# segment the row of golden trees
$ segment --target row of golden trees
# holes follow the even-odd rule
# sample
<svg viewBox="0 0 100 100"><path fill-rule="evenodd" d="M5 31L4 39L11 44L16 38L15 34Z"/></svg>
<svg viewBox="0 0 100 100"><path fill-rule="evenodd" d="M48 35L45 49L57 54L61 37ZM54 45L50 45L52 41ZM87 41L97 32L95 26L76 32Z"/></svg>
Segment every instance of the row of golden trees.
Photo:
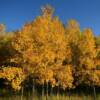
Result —
<svg viewBox="0 0 100 100"><path fill-rule="evenodd" d="M52 88L57 87L64 89L70 89L80 85L95 86L96 86L100 87L100 37L95 37L93 34L92 30L88 28L82 31L81 32L80 27L78 23L74 20L69 20L66 26L64 26L57 16L56 18L51 14L53 14L53 10L50 6L46 6L42 8L42 12L41 15L36 17L31 23L27 23L23 26L21 30L14 32L9 33L1 31L0 38L0 82L4 81L2 83L7 85L5 86L9 86L16 90L20 90L22 86L28 85L27 82L29 79L34 82L31 84L41 85L41 86L49 84ZM3 25L0 26L1 27L3 27Z"/></svg>

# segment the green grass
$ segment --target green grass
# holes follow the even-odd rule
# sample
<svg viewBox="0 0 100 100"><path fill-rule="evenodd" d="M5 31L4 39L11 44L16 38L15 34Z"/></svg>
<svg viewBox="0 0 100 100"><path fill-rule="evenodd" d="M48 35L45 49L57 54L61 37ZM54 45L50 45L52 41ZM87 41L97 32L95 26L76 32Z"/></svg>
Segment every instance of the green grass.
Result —
<svg viewBox="0 0 100 100"><path fill-rule="evenodd" d="M52 95L53 96L48 96L48 99L47 100L94 100L93 97L94 96L87 95L89 96L81 95L82 96L77 95L73 95L69 96L71 97L62 95L58 96ZM14 95L12 96L6 96L0 97L0 100L46 100L46 97L47 96L38 96L34 95L24 96L18 95ZM100 95L97 95L96 100L100 100Z"/></svg>

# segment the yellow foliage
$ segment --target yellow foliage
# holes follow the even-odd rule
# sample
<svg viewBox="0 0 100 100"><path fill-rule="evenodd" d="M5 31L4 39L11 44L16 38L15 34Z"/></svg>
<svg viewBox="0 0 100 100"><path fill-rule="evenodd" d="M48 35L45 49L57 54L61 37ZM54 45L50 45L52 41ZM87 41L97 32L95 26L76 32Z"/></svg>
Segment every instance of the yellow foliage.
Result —
<svg viewBox="0 0 100 100"><path fill-rule="evenodd" d="M8 80L9 85L11 85L13 89L18 90L21 88L21 83L24 81L25 77L25 76L21 68L18 68L9 66L7 67L3 67L0 71L0 78L2 78L6 80L7 82Z"/></svg>
<svg viewBox="0 0 100 100"><path fill-rule="evenodd" d="M76 82L78 84L82 84L95 85L100 86L100 72L98 69L97 71L97 66L100 66L100 59L99 55L100 51L99 42L97 46L95 41L93 33L90 29L86 29L82 32L80 31L80 27L78 23L74 20L69 20L66 27L61 22L58 17L53 17L53 10L50 6L46 5L48 6L42 8L42 15L38 16L30 23L26 23L21 30L14 32L13 39L9 42L11 42L10 48L11 46L11 52L12 54L7 61L8 64L14 64L17 66L15 67L8 66L6 67L2 67L0 70L0 78L1 78L5 79L12 88L16 90L20 90L22 84L25 79L27 80L26 77L28 75L32 77L35 80L36 84L42 85L50 83L51 87L61 86L59 87L65 89L70 88L68 89L73 88L74 84L72 83ZM5 48L6 43L8 43L8 37L3 40L3 45L1 40L0 44L1 48L7 49L8 51L9 47ZM0 39L2 40L2 36ZM1 58L0 61L2 62ZM26 73L23 72L25 71Z"/></svg>
<svg viewBox="0 0 100 100"><path fill-rule="evenodd" d="M73 86L73 82L74 80L72 74L72 66L68 65L64 66L62 66L61 70L58 70L56 74L56 79L59 81L57 82L58 84L59 85L64 89L68 88L72 88Z"/></svg>

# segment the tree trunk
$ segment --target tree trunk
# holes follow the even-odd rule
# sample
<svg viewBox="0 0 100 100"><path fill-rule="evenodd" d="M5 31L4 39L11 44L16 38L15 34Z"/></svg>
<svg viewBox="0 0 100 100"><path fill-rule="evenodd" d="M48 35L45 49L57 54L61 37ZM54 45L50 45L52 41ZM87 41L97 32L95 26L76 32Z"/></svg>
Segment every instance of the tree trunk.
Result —
<svg viewBox="0 0 100 100"><path fill-rule="evenodd" d="M53 88L51 86L50 94L52 97L53 92Z"/></svg>
<svg viewBox="0 0 100 100"><path fill-rule="evenodd" d="M42 88L42 97L43 99L45 92L45 88L43 83Z"/></svg>
<svg viewBox="0 0 100 100"><path fill-rule="evenodd" d="M35 88L35 83L33 78L33 82L32 93L34 96Z"/></svg>
<svg viewBox="0 0 100 100"><path fill-rule="evenodd" d="M59 88L60 90L59 86L60 87L58 84L57 96L57 100L59 100L59 93L60 95L59 91L60 92Z"/></svg>
<svg viewBox="0 0 100 100"><path fill-rule="evenodd" d="M96 92L94 84L93 86L93 92L94 100L96 100Z"/></svg>
<svg viewBox="0 0 100 100"><path fill-rule="evenodd" d="M21 95L21 100L23 100L23 88L22 86Z"/></svg>
<svg viewBox="0 0 100 100"><path fill-rule="evenodd" d="M46 100L48 100L48 84L47 82L46 91Z"/></svg>

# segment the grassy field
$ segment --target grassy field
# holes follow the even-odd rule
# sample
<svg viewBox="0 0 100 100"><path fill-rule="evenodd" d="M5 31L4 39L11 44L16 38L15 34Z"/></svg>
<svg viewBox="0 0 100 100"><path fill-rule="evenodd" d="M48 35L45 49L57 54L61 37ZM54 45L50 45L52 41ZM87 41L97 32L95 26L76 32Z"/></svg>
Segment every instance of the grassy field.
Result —
<svg viewBox="0 0 100 100"><path fill-rule="evenodd" d="M67 96L48 96L48 98L46 99L46 96L41 97L37 96L31 96L33 95L26 97L28 96L21 96L15 95L13 96L8 96L0 97L0 100L89 100L94 100L92 96L88 96L82 95L83 96L73 95L69 97ZM96 97L96 100L100 100L100 95Z"/></svg>
<svg viewBox="0 0 100 100"><path fill-rule="evenodd" d="M42 96L34 94L27 93L26 95L24 94L25 95L19 94L13 94L13 95L8 93L8 94L0 96L0 100L94 100L94 99L93 95L89 95L81 94L82 95L74 94L69 96L67 95L68 96L62 95L53 95L46 97L47 96ZM96 100L100 100L100 94L97 94L96 96Z"/></svg>

